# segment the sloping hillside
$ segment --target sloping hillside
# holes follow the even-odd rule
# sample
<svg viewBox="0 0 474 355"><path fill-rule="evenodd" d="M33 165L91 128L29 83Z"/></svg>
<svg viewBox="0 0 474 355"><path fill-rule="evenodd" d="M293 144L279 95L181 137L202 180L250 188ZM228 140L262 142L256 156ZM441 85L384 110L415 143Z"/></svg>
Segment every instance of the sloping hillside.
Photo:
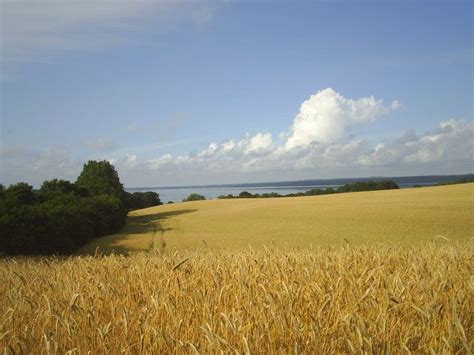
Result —
<svg viewBox="0 0 474 355"><path fill-rule="evenodd" d="M467 241L474 237L474 183L457 185L397 190L351 193L322 196L272 199L245 199L198 201L161 206L130 212L127 225L121 233L100 238L83 248L81 252L93 252L98 248L102 251L128 252L149 250L153 246L170 250L190 248L232 249L262 246L291 246L307 248L319 245L330 245L372 243L413 243L430 240Z"/></svg>

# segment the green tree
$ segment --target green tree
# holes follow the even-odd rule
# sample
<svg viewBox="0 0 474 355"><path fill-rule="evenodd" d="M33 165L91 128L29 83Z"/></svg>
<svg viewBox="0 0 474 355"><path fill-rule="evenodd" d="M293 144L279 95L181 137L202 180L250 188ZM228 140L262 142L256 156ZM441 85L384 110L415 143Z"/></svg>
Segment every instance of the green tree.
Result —
<svg viewBox="0 0 474 355"><path fill-rule="evenodd" d="M159 198L159 194L151 191L145 192L137 192L131 193L125 192L126 200L126 207L131 210L145 208L159 205L163 204Z"/></svg>
<svg viewBox="0 0 474 355"><path fill-rule="evenodd" d="M195 193L191 194L187 197L187 198L182 201L184 202L195 201L202 200L206 200L205 196Z"/></svg>
<svg viewBox="0 0 474 355"><path fill-rule="evenodd" d="M44 181L39 191L42 198L47 200L53 198L58 197L65 194L72 194L77 196L84 197L88 196L89 194L88 190L83 187L80 187L68 181L59 179L53 179L48 181Z"/></svg>
<svg viewBox="0 0 474 355"><path fill-rule="evenodd" d="M3 193L5 201L9 204L20 205L30 205L35 203L37 199L35 194L33 190L33 187L28 184L23 182L21 182L11 185L6 189L5 189Z"/></svg>
<svg viewBox="0 0 474 355"><path fill-rule="evenodd" d="M83 169L76 182L77 186L87 189L91 195L109 195L118 197L122 201L125 199L123 185L120 181L118 174L113 165L109 162L104 160L99 162L95 161L89 161L84 165Z"/></svg>
<svg viewBox="0 0 474 355"><path fill-rule="evenodd" d="M123 202L125 193L114 167L107 162L87 162L76 185L64 180L54 179L43 183L39 191L34 191L32 186L25 183L19 183L10 186L6 189L0 185L0 253L13 254L66 254L70 253L90 240L108 234L118 232L125 223L127 212ZM144 204L157 203L158 194L146 193L141 196Z"/></svg>
<svg viewBox="0 0 474 355"><path fill-rule="evenodd" d="M247 191L243 191L239 194L239 198L251 198L256 197Z"/></svg>

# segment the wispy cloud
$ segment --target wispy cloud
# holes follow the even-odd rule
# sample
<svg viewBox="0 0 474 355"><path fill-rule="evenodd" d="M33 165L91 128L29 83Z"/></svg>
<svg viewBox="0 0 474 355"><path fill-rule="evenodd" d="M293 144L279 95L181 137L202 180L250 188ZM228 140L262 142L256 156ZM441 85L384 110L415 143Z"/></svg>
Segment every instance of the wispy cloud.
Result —
<svg viewBox="0 0 474 355"><path fill-rule="evenodd" d="M127 124L123 129L123 131L131 133L147 133L151 135L156 139L164 140L167 139L175 133L178 129L182 127L190 117L189 113L182 111L177 111L170 115L159 119L155 119L152 123L140 124L136 121L132 121Z"/></svg>
<svg viewBox="0 0 474 355"><path fill-rule="evenodd" d="M120 45L140 41L147 41L142 34L148 31L162 31L169 30L180 24L186 23L201 25L211 20L216 7L213 2L192 0L188 1L156 0L104 0L100 1L74 0L65 1L61 0L4 0L0 3L2 55L4 70L3 77L12 77L8 72L9 66L23 62L32 61L49 61L52 55L59 54L70 51L103 50Z"/></svg>
<svg viewBox="0 0 474 355"><path fill-rule="evenodd" d="M132 122L131 122L126 126L125 131L130 132L136 132L139 128L138 123L134 121Z"/></svg>
<svg viewBox="0 0 474 355"><path fill-rule="evenodd" d="M13 183L21 181L27 182L39 187L44 180L56 178L61 178L74 181L77 177L82 167L84 160L72 157L71 152L65 146L52 146L52 147L41 149L36 151L29 149L19 149L15 147L4 147L0 153L0 183L5 184Z"/></svg>
<svg viewBox="0 0 474 355"><path fill-rule="evenodd" d="M107 152L115 149L119 146L113 141L109 139L101 138L96 138L94 139L88 139L83 142L84 146L88 148L90 150L94 152Z"/></svg>

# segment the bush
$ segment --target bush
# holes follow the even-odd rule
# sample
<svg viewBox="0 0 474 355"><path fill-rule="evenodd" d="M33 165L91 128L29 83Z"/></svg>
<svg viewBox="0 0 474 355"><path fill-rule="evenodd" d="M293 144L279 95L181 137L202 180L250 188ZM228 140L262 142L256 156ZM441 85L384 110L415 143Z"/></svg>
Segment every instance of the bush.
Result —
<svg viewBox="0 0 474 355"><path fill-rule="evenodd" d="M399 189L399 186L392 180L386 180L382 181L363 181L344 185L337 188L337 192L348 192L367 191L382 190L395 189Z"/></svg>
<svg viewBox="0 0 474 355"><path fill-rule="evenodd" d="M239 195L239 198L252 198L255 196L250 193L246 191L242 191Z"/></svg>
<svg viewBox="0 0 474 355"><path fill-rule="evenodd" d="M54 179L43 183L39 191L35 192L32 186L25 183L18 183L7 188L0 186L0 252L8 254L69 254L92 239L108 234L118 232L126 220L127 212L122 199L124 194L115 189L101 191L92 189L63 180ZM147 203L154 203L157 196L145 194L143 200ZM121 186L117 176L117 182Z"/></svg>
<svg viewBox="0 0 474 355"><path fill-rule="evenodd" d="M158 194L154 192L149 191L147 192L139 192L129 193L125 192L126 199L125 206L130 210L140 209L155 206L161 205L162 203L159 198Z"/></svg>
<svg viewBox="0 0 474 355"><path fill-rule="evenodd" d="M183 199L183 202L195 201L202 200L206 200L205 196L196 193L192 193L185 199Z"/></svg>
<svg viewBox="0 0 474 355"><path fill-rule="evenodd" d="M2 214L0 218L0 251L9 254L65 254L70 253L94 238L108 234L118 232L125 222L127 212L122 206L120 200L112 196L98 196L82 198L71 195L64 195L56 197L45 202L32 205L19 205Z"/></svg>
<svg viewBox="0 0 474 355"><path fill-rule="evenodd" d="M275 192L272 192L268 193L264 193L260 196L263 198L276 198L283 197L283 196Z"/></svg>

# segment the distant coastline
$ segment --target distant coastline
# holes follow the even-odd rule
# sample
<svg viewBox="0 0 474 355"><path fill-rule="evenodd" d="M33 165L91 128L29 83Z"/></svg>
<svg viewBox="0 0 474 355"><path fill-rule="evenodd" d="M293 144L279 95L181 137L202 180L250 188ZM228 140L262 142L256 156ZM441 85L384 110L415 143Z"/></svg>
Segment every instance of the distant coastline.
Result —
<svg viewBox="0 0 474 355"><path fill-rule="evenodd" d="M200 185L165 186L131 187L125 187L126 190L131 191L138 191L160 189L181 189L204 188L222 188L269 187L301 187L338 186L359 181L373 181L392 180L399 184L405 185L408 184L423 184L428 185L447 182L461 179L474 177L474 173L466 173L468 174L450 175L429 175L407 176L396 176L398 177L386 176L383 177L379 176L370 177L348 178L316 179L265 182L247 183L216 184Z"/></svg>
<svg viewBox="0 0 474 355"><path fill-rule="evenodd" d="M236 195L243 191L247 191L253 194L258 194L275 192L283 195L286 194L304 192L308 190L318 188L322 189L329 188L336 188L342 185L349 184L360 181L371 181L393 180L402 188L410 188L415 185L424 186L429 186L474 177L474 174L462 174L460 175L433 175L411 176L389 177L336 178L337 179L319 179L288 181L252 183L221 184L199 185L151 187L128 187L124 189L128 192L139 192L152 191L158 193L162 202L166 203L169 201L180 202L191 193L197 193L206 197L206 199L214 199L221 195L231 194Z"/></svg>

